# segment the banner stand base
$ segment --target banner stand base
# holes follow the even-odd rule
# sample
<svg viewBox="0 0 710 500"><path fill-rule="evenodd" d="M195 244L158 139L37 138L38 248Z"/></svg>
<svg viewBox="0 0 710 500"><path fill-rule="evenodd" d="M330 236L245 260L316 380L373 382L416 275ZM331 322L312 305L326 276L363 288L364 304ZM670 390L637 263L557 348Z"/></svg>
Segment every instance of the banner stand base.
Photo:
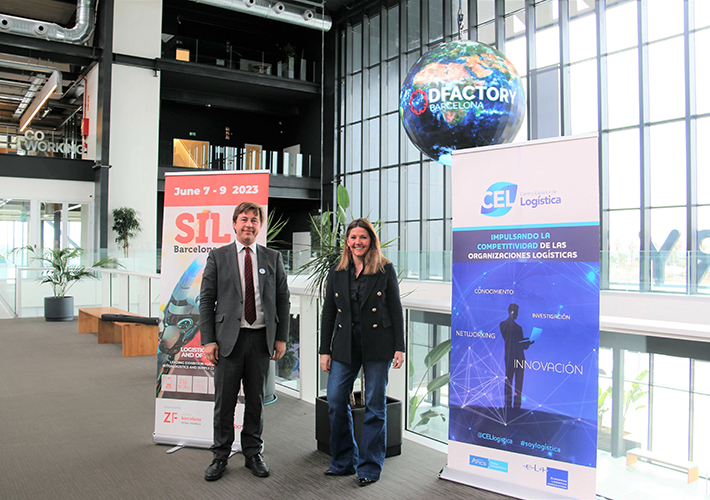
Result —
<svg viewBox="0 0 710 500"><path fill-rule="evenodd" d="M545 492L481 476L471 474L460 470L454 469L447 465L442 470L439 474L439 478L481 489L521 499L530 500L544 500L567 499L570 497L554 495L550 492Z"/></svg>
<svg viewBox="0 0 710 500"><path fill-rule="evenodd" d="M175 453L185 447L183 446L185 445L179 445L169 449L166 453L169 454Z"/></svg>

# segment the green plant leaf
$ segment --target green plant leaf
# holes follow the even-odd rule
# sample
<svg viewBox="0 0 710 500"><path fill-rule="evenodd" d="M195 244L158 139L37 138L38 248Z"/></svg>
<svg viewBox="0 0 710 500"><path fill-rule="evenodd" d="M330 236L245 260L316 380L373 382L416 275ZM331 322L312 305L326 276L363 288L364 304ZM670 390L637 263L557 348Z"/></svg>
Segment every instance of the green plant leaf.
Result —
<svg viewBox="0 0 710 500"><path fill-rule="evenodd" d="M430 381L427 385L427 393L431 393L440 388L449 384L450 378L450 373L445 374L441 375Z"/></svg>
<svg viewBox="0 0 710 500"><path fill-rule="evenodd" d="M410 399L409 408L409 423L411 427L415 417L418 400L418 396L414 396Z"/></svg>
<svg viewBox="0 0 710 500"><path fill-rule="evenodd" d="M440 343L431 350L426 356L424 361L427 369L429 369L432 367L446 355L450 352L451 348L451 339L444 341Z"/></svg>
<svg viewBox="0 0 710 500"><path fill-rule="evenodd" d="M337 202L338 206L344 209L349 208L350 204L349 194L345 186L339 184L337 188Z"/></svg>

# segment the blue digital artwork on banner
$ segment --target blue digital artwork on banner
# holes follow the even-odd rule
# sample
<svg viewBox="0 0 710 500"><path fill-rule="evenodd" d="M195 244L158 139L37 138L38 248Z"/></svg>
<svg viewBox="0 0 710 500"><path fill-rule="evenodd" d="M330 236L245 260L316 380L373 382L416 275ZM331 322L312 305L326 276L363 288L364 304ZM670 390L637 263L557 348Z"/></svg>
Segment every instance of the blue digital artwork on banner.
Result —
<svg viewBox="0 0 710 500"><path fill-rule="evenodd" d="M453 273L452 335L450 402L450 440L478 445L590 467L596 467L597 436L599 313L599 263L581 261L582 254L565 261L554 258L547 261L535 260L533 256L516 260L491 260L479 262L454 258Z"/></svg>

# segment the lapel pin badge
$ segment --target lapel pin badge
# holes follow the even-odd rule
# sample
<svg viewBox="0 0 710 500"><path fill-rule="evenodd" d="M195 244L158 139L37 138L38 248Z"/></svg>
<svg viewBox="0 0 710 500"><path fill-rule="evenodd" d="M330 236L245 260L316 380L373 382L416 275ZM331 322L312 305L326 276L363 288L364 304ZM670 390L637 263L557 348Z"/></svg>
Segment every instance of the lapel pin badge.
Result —
<svg viewBox="0 0 710 500"><path fill-rule="evenodd" d="M263 275L265 274L265 270L264 268L260 268L259 271L259 273Z"/></svg>

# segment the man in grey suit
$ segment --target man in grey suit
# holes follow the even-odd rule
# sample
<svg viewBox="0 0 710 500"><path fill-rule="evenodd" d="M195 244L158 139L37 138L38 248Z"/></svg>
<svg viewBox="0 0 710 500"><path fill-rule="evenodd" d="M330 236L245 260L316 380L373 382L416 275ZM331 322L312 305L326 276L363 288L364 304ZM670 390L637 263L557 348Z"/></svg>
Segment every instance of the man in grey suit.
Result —
<svg viewBox="0 0 710 500"><path fill-rule="evenodd" d="M245 407L241 443L246 465L258 477L268 477L269 470L261 456L264 402L264 383L268 372L270 359L279 360L284 354L289 331L290 296L281 254L256 243L256 238L264 221L264 211L259 204L245 202L236 207L232 218L237 241L210 251L203 273L200 296L200 323L201 337L207 359L215 365L214 375L215 391L213 460L205 473L205 480L212 481L219 479L226 468L234 437L234 412L241 383L244 389Z"/></svg>

